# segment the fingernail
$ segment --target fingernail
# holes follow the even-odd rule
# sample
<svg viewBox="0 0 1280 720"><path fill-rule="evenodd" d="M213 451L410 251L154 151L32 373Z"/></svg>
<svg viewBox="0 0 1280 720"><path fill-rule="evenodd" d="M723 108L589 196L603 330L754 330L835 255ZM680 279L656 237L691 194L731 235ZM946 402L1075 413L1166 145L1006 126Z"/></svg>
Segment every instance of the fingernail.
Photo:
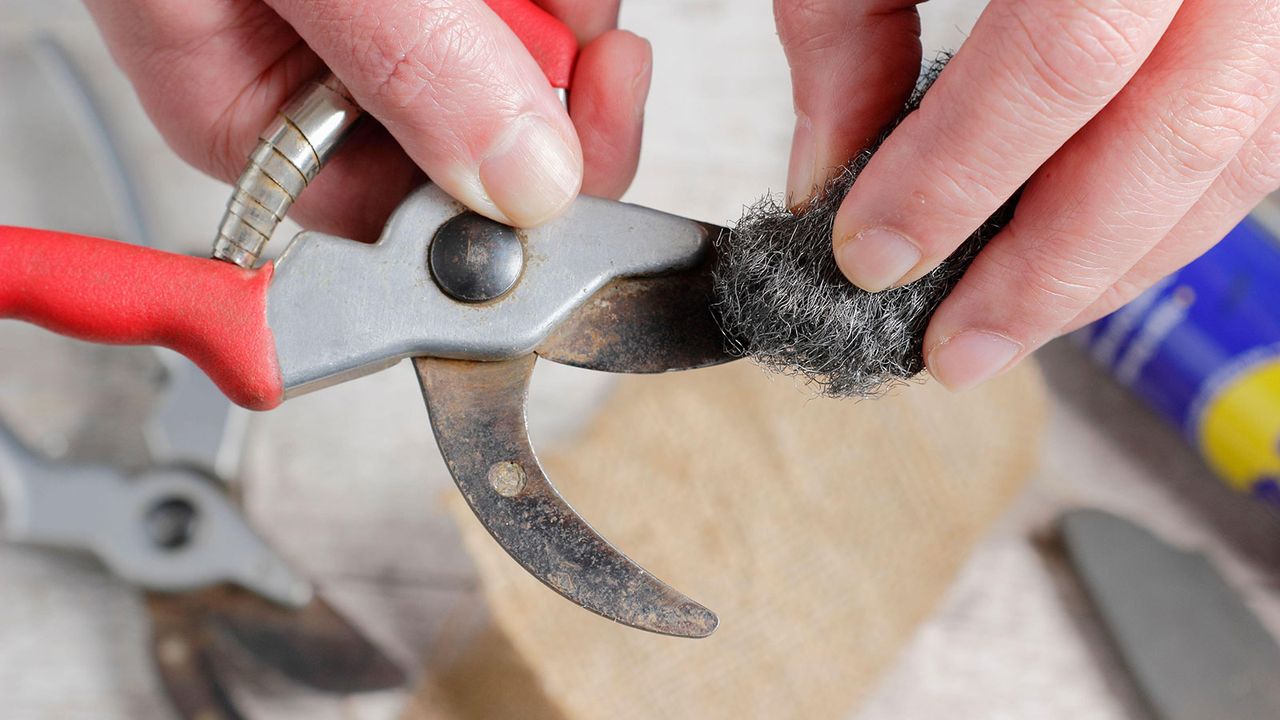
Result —
<svg viewBox="0 0 1280 720"><path fill-rule="evenodd" d="M797 113L796 126L794 131L788 172L787 189L787 206L794 209L809 200L816 188L814 178L817 151L811 120L803 113Z"/></svg>
<svg viewBox="0 0 1280 720"><path fill-rule="evenodd" d="M985 331L964 331L941 342L929 352L927 364L933 377L953 392L972 388L986 381L1006 369L1023 348L1020 344L1002 335Z"/></svg>
<svg viewBox="0 0 1280 720"><path fill-rule="evenodd" d="M569 145L560 132L539 117L527 115L513 121L492 146L479 165L479 178L494 205L513 225L529 227L537 225L558 215L578 193L582 175L582 161L580 152Z"/></svg>
<svg viewBox="0 0 1280 720"><path fill-rule="evenodd" d="M918 246L900 233L884 228L872 228L861 232L837 246L835 252L837 264L845 276L856 285L870 292L878 292L894 285L919 263L922 253Z"/></svg>

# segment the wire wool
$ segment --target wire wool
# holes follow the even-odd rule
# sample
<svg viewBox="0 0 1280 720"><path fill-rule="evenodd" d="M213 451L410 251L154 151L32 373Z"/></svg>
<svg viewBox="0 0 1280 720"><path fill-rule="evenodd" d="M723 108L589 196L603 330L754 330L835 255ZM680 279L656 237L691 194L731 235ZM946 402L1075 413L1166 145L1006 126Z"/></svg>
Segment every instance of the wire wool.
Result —
<svg viewBox="0 0 1280 720"><path fill-rule="evenodd" d="M918 107L923 96L949 58L944 55L927 66L901 115L873 146L852 159L811 202L793 214L778 197L768 196L747 210L734 229L716 240L717 259L713 277L717 314L732 354L752 358L771 370L804 376L829 397L868 397L877 395L924 370L922 340L930 318L984 244L1010 219L1015 199L1006 204L934 271L907 286L870 294L847 281L836 266L831 241L835 211L888 132Z"/></svg>

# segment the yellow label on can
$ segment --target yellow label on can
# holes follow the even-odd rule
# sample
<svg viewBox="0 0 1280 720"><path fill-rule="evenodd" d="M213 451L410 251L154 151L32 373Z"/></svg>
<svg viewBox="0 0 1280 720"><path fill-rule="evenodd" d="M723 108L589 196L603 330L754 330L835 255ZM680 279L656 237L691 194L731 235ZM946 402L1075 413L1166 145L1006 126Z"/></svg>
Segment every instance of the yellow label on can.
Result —
<svg viewBox="0 0 1280 720"><path fill-rule="evenodd" d="M1280 358L1273 358L1248 368L1222 385L1203 407L1200 417L1198 438L1202 452L1211 467L1234 488L1242 492L1270 494L1278 491L1280 482Z"/></svg>

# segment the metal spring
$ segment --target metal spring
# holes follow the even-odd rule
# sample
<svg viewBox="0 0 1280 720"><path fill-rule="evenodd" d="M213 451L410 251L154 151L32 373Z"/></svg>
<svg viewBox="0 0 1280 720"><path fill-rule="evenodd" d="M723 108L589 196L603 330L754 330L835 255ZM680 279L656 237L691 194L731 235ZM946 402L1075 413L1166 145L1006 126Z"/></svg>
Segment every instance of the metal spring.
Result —
<svg viewBox="0 0 1280 720"><path fill-rule="evenodd" d="M347 134L362 112L340 81L330 73L303 87L285 106L262 134L246 168L235 184L214 243L212 256L249 269L256 264L275 229L306 186L312 181Z"/></svg>

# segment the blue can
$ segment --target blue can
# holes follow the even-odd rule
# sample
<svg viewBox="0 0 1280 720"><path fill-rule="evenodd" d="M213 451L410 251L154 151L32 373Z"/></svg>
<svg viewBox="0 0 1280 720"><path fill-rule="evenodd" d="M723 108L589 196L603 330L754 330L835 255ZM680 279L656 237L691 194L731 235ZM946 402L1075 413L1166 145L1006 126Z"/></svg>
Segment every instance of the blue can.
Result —
<svg viewBox="0 0 1280 720"><path fill-rule="evenodd" d="M1178 426L1216 472L1232 487L1280 506L1280 242L1262 213L1247 218L1213 249L1117 311L1080 331L1093 358L1111 370L1113 376Z"/></svg>

